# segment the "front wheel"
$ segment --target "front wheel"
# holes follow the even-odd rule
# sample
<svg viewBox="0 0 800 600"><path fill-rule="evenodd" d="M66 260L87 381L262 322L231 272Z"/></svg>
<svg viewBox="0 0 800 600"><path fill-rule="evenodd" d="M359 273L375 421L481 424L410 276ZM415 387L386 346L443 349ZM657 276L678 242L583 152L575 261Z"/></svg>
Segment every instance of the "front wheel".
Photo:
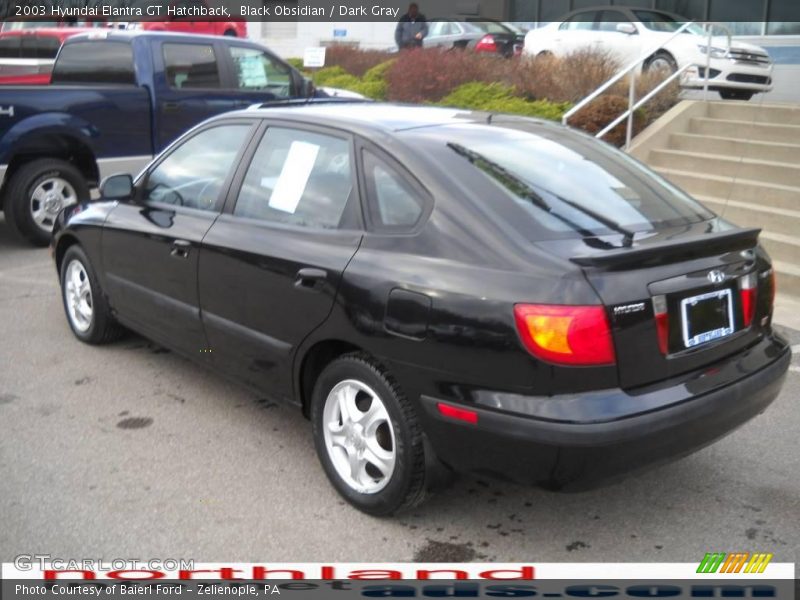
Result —
<svg viewBox="0 0 800 600"><path fill-rule="evenodd" d="M662 71L668 74L674 74L678 69L677 63L672 55L666 52L659 52L654 55L644 64L644 72L655 72Z"/></svg>
<svg viewBox="0 0 800 600"><path fill-rule="evenodd" d="M60 274L63 303L68 322L75 336L81 341L91 344L100 344L112 341L121 335L122 329L115 321L87 255L79 245L73 245L67 249L62 261Z"/></svg>
<svg viewBox="0 0 800 600"><path fill-rule="evenodd" d="M38 159L20 167L12 177L5 192L5 217L10 229L18 236L38 246L46 246L49 242L56 217L63 208L76 203L88 201L90 196L88 185L80 172L70 163L57 159Z"/></svg>
<svg viewBox="0 0 800 600"><path fill-rule="evenodd" d="M755 92L748 90L724 89L720 89L719 93L722 99L727 100L735 100L748 101L754 96Z"/></svg>
<svg viewBox="0 0 800 600"><path fill-rule="evenodd" d="M324 369L317 381L312 395L311 414L316 451L328 478L342 497L359 510L375 516L385 516L417 505L424 498L426 469L422 434L413 408L397 384L383 368L363 354L349 354L335 360Z"/></svg>

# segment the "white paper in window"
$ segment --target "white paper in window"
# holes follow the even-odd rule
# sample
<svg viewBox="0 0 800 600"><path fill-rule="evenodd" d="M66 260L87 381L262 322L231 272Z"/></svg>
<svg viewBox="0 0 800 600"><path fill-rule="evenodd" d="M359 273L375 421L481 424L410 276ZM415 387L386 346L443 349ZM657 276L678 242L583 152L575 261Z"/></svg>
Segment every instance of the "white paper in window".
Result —
<svg viewBox="0 0 800 600"><path fill-rule="evenodd" d="M318 145L305 142L293 142L290 148L278 179L269 200L269 206L274 209L289 213L294 214L306 188L308 180L320 149Z"/></svg>

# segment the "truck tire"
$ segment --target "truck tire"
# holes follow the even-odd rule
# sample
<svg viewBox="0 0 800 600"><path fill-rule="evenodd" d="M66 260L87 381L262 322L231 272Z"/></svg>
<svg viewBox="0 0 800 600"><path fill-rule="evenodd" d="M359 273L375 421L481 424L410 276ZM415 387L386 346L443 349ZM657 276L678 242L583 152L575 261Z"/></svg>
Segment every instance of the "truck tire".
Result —
<svg viewBox="0 0 800 600"><path fill-rule="evenodd" d="M37 246L46 246L49 242L56 217L62 208L80 202L87 202L90 197L89 187L81 173L70 163L57 159L37 159L19 168L9 181L5 193L4 209L6 221L11 231L21 238Z"/></svg>

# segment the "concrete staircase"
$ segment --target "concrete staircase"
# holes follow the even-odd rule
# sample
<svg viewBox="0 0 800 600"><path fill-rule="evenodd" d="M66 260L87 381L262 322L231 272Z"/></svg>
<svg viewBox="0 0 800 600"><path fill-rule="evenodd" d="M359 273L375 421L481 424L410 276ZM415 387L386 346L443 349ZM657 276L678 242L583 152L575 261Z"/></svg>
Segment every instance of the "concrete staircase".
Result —
<svg viewBox="0 0 800 600"><path fill-rule="evenodd" d="M697 102L682 102L634 140L631 153L726 219L739 225L763 228L761 239L772 258L778 275L778 290L782 293L800 297L800 105L762 105L757 102Z"/></svg>

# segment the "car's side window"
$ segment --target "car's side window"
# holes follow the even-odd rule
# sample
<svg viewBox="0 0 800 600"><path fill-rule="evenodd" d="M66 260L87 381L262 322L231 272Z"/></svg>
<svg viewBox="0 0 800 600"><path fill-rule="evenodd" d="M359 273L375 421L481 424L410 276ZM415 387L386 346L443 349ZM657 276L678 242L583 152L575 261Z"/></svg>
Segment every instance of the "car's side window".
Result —
<svg viewBox="0 0 800 600"><path fill-rule="evenodd" d="M435 21L430 23L428 37L437 37L445 34L444 33L445 27L447 23L443 21Z"/></svg>
<svg viewBox="0 0 800 600"><path fill-rule="evenodd" d="M621 11L604 10L598 27L600 31L609 32L616 32L617 23L630 23L630 21Z"/></svg>
<svg viewBox="0 0 800 600"><path fill-rule="evenodd" d="M597 16L597 11L585 11L574 15L567 21L561 24L559 30L580 31L589 31L593 29L595 20Z"/></svg>
<svg viewBox="0 0 800 600"><path fill-rule="evenodd" d="M353 192L353 170L349 140L319 133L271 126L262 139L247 170L234 210L234 215L272 222L319 229L337 229L342 222L348 202Z"/></svg>
<svg viewBox="0 0 800 600"><path fill-rule="evenodd" d="M221 87L218 63L214 49L211 44L182 43L164 43L163 51L166 75L169 87L177 89L216 89Z"/></svg>
<svg viewBox="0 0 800 600"><path fill-rule="evenodd" d="M400 172L368 150L364 150L362 154L367 195L367 203L370 222L373 229L387 231L407 230L413 228L419 221L425 211L426 204L425 200L406 179Z"/></svg>
<svg viewBox="0 0 800 600"><path fill-rule="evenodd" d="M258 49L239 46L230 46L229 49L233 62L238 89L249 90L269 91L279 98L289 98L292 93L292 79L289 69L269 55Z"/></svg>
<svg viewBox="0 0 800 600"><path fill-rule="evenodd" d="M238 154L246 139L251 126L246 124L231 124L209 128L192 137L174 150L148 174L141 198L145 202L154 202L205 210L217 210L221 191L224 183Z"/></svg>

